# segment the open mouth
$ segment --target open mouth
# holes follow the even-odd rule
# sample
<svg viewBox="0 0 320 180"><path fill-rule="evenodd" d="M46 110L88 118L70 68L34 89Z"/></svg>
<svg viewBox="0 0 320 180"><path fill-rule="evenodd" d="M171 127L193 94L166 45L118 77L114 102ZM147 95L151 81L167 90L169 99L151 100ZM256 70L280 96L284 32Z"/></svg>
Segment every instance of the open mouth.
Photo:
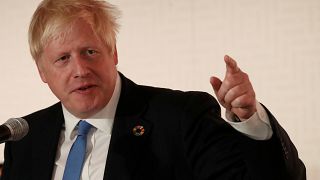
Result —
<svg viewBox="0 0 320 180"><path fill-rule="evenodd" d="M82 86L74 90L74 92L83 93L87 93L91 92L91 90L96 86L92 85L88 85L86 86Z"/></svg>
<svg viewBox="0 0 320 180"><path fill-rule="evenodd" d="M83 91L87 90L93 87L91 84L90 86L87 86L81 87L77 90Z"/></svg>

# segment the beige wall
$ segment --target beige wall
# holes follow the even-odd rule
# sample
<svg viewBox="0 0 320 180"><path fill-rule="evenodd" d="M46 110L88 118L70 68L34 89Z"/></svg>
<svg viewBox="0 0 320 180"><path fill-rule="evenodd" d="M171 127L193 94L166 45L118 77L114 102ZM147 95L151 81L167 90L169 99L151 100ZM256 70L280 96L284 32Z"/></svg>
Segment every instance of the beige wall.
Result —
<svg viewBox="0 0 320 180"><path fill-rule="evenodd" d="M308 179L313 180L320 179L320 162L318 157L320 137L319 115L320 105L320 42L320 1L315 0L170 0L111 0L122 10L121 27L118 46L119 56L119 70L135 81L139 83L185 90L200 90L212 93L208 80L210 75L215 74L223 78L225 68L222 57L227 53L236 59L243 70L248 72L254 85L258 99L266 105L274 114L285 128L298 148L300 155L307 167ZM1 110L0 118L3 122L11 117L21 116L47 106L57 101L46 86L41 83L28 51L27 40L27 29L30 18L39 0L0 0L0 58L1 79L0 88L0 106Z"/></svg>

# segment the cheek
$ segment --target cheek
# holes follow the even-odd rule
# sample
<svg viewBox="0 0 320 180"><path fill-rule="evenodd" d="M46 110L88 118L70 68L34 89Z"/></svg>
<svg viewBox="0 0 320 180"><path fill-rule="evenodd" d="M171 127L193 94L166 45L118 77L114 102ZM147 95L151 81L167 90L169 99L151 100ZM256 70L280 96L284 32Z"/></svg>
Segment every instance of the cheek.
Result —
<svg viewBox="0 0 320 180"><path fill-rule="evenodd" d="M60 93L67 90L68 88L67 84L68 82L66 75L64 72L55 72L49 71L51 72L46 72L45 75L47 83L51 90L56 94L56 93Z"/></svg>
<svg viewBox="0 0 320 180"><path fill-rule="evenodd" d="M48 86L53 94L61 101L64 102L68 101L69 97L70 99L69 95L68 86L64 83L60 81L58 80L60 79L55 79L55 81L50 81L50 84L48 81Z"/></svg>

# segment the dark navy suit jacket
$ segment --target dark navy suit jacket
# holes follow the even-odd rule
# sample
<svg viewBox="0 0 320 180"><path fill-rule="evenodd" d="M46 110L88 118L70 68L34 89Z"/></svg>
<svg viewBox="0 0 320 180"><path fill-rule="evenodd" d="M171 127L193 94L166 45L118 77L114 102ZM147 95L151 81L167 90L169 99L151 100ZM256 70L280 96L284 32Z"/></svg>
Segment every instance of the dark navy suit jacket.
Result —
<svg viewBox="0 0 320 180"><path fill-rule="evenodd" d="M184 92L137 85L122 75L122 86L120 98L116 113L106 165L104 179L110 180L230 180L250 179L255 180L302 180L306 178L304 165L300 160L296 150L285 131L281 127L273 116L269 113L274 134L270 140L262 141L253 140L236 131L220 117L220 107L216 100L209 94L201 92ZM5 146L5 160L2 180L51 180L60 133L64 120L61 104L57 104L24 117L28 121L30 128L28 135L18 142L7 142ZM132 131L134 126L143 126L145 131L142 136L135 136Z"/></svg>

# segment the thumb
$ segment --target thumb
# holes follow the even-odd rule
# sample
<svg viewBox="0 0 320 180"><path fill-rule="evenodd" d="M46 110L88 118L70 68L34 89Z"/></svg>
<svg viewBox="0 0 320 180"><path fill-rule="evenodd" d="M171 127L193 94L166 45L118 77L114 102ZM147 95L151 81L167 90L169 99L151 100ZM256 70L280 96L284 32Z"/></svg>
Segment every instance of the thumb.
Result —
<svg viewBox="0 0 320 180"><path fill-rule="evenodd" d="M210 82L213 88L213 91L214 89L216 96L221 86L222 82L220 79L214 76L213 75L210 79Z"/></svg>

